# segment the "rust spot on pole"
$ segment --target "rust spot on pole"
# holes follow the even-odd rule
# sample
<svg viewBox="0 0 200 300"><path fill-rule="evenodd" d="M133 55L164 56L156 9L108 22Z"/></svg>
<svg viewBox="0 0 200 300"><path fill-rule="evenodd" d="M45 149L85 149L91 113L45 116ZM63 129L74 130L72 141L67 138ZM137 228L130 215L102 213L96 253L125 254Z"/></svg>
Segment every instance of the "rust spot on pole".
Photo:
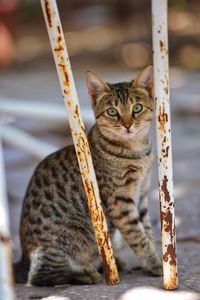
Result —
<svg viewBox="0 0 200 300"><path fill-rule="evenodd" d="M62 52L64 49L62 42L62 38L61 35L58 35L56 41L57 39L57 45L54 49L55 52L56 50L57 54L57 55L61 55L63 53L59 53Z"/></svg>
<svg viewBox="0 0 200 300"><path fill-rule="evenodd" d="M60 35L61 31L61 30L59 25L57 25L57 30Z"/></svg>
<svg viewBox="0 0 200 300"><path fill-rule="evenodd" d="M164 158L168 157L169 151L169 146L168 146L164 149L162 149L163 157L166 157Z"/></svg>
<svg viewBox="0 0 200 300"><path fill-rule="evenodd" d="M173 240L174 234L172 227L173 229L173 223L172 214L170 210L170 208L168 208L166 212L165 212L161 210L160 214L161 220L161 228L165 230L165 232L169 232L171 241Z"/></svg>
<svg viewBox="0 0 200 300"><path fill-rule="evenodd" d="M70 93L70 91L65 89L63 91L65 95L69 95ZM69 105L68 104L68 106L69 106Z"/></svg>
<svg viewBox="0 0 200 300"><path fill-rule="evenodd" d="M164 194L165 198L165 199L169 204L170 200L170 194L167 187L168 179L166 175L165 175L162 182L161 189Z"/></svg>
<svg viewBox="0 0 200 300"><path fill-rule="evenodd" d="M69 82L69 78L65 63L64 64L64 60L62 56L60 62L58 65L60 68L60 70L63 75L65 79L63 83L64 85L69 87L70 83Z"/></svg>
<svg viewBox="0 0 200 300"><path fill-rule="evenodd" d="M59 35L57 38L57 42L60 43L62 41L62 37ZM64 49L65 48L61 49L64 50Z"/></svg>
<svg viewBox="0 0 200 300"><path fill-rule="evenodd" d="M91 196L91 191L92 191L90 183L87 178L85 180L84 178L84 183L86 188L87 194L90 198ZM90 199L91 201L91 198Z"/></svg>
<svg viewBox="0 0 200 300"><path fill-rule="evenodd" d="M95 197L95 193L93 183L90 181L92 192L94 196ZM99 211L98 206L97 199L95 198L95 207L97 211ZM101 218L103 213L102 205L100 202L101 214ZM96 219L98 220L99 218L100 220L98 212L96 215ZM102 225L103 220L102 218L101 223ZM103 228L102 229L103 231Z"/></svg>
<svg viewBox="0 0 200 300"><path fill-rule="evenodd" d="M111 285L116 284L120 283L119 282L119 279L117 278L116 277L114 281L112 277L111 279L112 271L110 267L110 262L107 262L106 258L105 249L105 248L103 248L106 246L106 249L109 249L108 239L110 238L108 234L107 236L105 232L104 234L105 238L104 242L104 247L100 247L102 248L100 250L102 263L103 263L104 270L107 283Z"/></svg>
<svg viewBox="0 0 200 300"><path fill-rule="evenodd" d="M76 119L78 123L80 129L85 133L85 130L81 123L79 110L78 105L76 105L74 111L74 116Z"/></svg>
<svg viewBox="0 0 200 300"><path fill-rule="evenodd" d="M164 89L165 92L167 96L168 94L168 88L167 85Z"/></svg>
<svg viewBox="0 0 200 300"><path fill-rule="evenodd" d="M169 244L168 246L167 244L167 248L166 251L163 256L163 258L164 262L168 262L169 260L169 264L172 266L176 266L176 253L175 248L173 244Z"/></svg>
<svg viewBox="0 0 200 300"><path fill-rule="evenodd" d="M163 51L164 45L163 41L161 39L160 42L160 47L161 53Z"/></svg>
<svg viewBox="0 0 200 300"><path fill-rule="evenodd" d="M76 105L75 108L74 113L76 118L79 118L79 114L78 105Z"/></svg>
<svg viewBox="0 0 200 300"><path fill-rule="evenodd" d="M171 273L171 277L169 282L165 281L167 282L164 282L164 288L168 290L174 290L178 288L177 283L177 276L178 276L175 270L173 275L172 271Z"/></svg>
<svg viewBox="0 0 200 300"><path fill-rule="evenodd" d="M76 144L77 148L80 150L80 154L82 155L78 156L85 161L86 167L84 171L85 172L88 174L89 174L90 170L89 166L87 153L89 152L87 150L89 147L86 140L84 139L82 135L79 135L78 140L78 142Z"/></svg>
<svg viewBox="0 0 200 300"><path fill-rule="evenodd" d="M160 49L161 53L163 53L167 54L168 52L165 42L162 40L160 40Z"/></svg>
<svg viewBox="0 0 200 300"><path fill-rule="evenodd" d="M63 46L59 45L58 47L54 48L54 51L59 52L63 50L64 50Z"/></svg>
<svg viewBox="0 0 200 300"><path fill-rule="evenodd" d="M158 121L160 125L159 129L163 131L165 131L166 124L168 121L168 115L165 111L165 107L163 104L163 107L159 107L159 110Z"/></svg>
<svg viewBox="0 0 200 300"><path fill-rule="evenodd" d="M52 19L52 14L49 2L48 0L45 0L45 10L48 22L49 27L52 27L52 20L51 17Z"/></svg>
<svg viewBox="0 0 200 300"><path fill-rule="evenodd" d="M69 100L66 102L68 107L71 107L72 105L71 101Z"/></svg>

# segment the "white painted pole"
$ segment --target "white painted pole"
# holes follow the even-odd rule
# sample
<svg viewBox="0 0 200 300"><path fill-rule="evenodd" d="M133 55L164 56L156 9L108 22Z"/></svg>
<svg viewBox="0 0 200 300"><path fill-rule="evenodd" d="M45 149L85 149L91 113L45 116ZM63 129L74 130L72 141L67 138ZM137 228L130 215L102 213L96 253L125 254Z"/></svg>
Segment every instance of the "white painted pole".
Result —
<svg viewBox="0 0 200 300"><path fill-rule="evenodd" d="M9 228L8 206L6 194L6 188L3 157L3 152L1 140L1 128L0 130L0 299L12 300L15 298L14 295L13 283L12 270L11 244Z"/></svg>
<svg viewBox="0 0 200 300"><path fill-rule="evenodd" d="M161 221L162 246L163 260L164 288L169 290L178 288L177 266L176 249L175 222L174 202L173 185L172 155L171 134L170 113L169 80L168 46L167 4L167 0L152 0L152 14L153 46L154 74L154 87L156 110L157 143L158 166L159 180L159 195L160 199Z"/></svg>
<svg viewBox="0 0 200 300"><path fill-rule="evenodd" d="M66 107L70 126L74 143L79 164L80 170L88 201L88 205L99 251L105 272L107 284L115 284L119 283L118 274L113 254L112 247L104 213L101 202L90 151L80 111L80 108L77 95L70 64L61 24L57 7L55 0L41 0L41 3L45 19L49 36L54 57L59 79L63 97Z"/></svg>

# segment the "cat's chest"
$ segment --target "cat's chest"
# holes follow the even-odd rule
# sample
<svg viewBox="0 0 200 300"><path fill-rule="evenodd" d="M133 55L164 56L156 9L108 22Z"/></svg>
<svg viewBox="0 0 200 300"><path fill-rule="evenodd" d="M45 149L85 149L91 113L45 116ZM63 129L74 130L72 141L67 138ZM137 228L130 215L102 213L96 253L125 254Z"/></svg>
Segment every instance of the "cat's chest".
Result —
<svg viewBox="0 0 200 300"><path fill-rule="evenodd" d="M97 179L100 187L100 191L108 195L113 193L116 189L122 187L127 187L129 190L134 185L141 182L144 178L148 172L148 171L151 166L152 159L149 156L148 158L144 158L140 160L121 160L112 162L108 161L98 165L98 167L96 170Z"/></svg>

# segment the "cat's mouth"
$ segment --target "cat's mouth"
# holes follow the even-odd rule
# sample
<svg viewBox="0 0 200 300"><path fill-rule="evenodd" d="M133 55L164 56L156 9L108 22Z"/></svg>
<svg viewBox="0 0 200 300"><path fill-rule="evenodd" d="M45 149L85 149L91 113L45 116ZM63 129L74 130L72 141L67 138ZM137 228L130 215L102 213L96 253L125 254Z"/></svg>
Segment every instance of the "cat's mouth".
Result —
<svg viewBox="0 0 200 300"><path fill-rule="evenodd" d="M126 133L129 134L133 133L129 128L128 130L127 128Z"/></svg>
<svg viewBox="0 0 200 300"><path fill-rule="evenodd" d="M126 129L123 130L123 135L130 135L134 134L134 130L130 128Z"/></svg>
<svg viewBox="0 0 200 300"><path fill-rule="evenodd" d="M139 128L135 130L136 129L130 128L128 129L124 129L122 135L130 138L132 135L132 137L136 135L137 134L139 133L137 132L140 132L142 128Z"/></svg>

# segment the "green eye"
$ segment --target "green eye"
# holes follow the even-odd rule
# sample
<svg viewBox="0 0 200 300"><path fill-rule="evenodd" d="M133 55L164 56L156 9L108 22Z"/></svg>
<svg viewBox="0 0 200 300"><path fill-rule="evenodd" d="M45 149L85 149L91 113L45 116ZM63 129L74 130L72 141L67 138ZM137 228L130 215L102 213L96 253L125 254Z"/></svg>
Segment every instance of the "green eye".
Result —
<svg viewBox="0 0 200 300"><path fill-rule="evenodd" d="M142 111L143 107L142 104L138 104L140 103L136 104L133 108L133 113L137 113L136 114Z"/></svg>
<svg viewBox="0 0 200 300"><path fill-rule="evenodd" d="M110 116L114 117L118 115L118 113L117 109L116 109L112 107L108 109L107 110L107 114Z"/></svg>

